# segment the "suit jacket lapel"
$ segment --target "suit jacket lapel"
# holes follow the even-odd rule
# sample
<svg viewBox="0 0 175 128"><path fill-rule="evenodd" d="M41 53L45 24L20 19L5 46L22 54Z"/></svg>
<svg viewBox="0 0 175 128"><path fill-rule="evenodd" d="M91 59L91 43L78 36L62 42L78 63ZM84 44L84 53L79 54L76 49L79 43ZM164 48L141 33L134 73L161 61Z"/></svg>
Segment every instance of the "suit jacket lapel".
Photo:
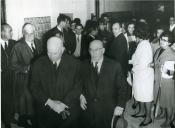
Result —
<svg viewBox="0 0 175 128"><path fill-rule="evenodd" d="M34 42L37 54L41 53L40 52L40 46L38 45L40 45L38 41L36 40L34 40Z"/></svg>
<svg viewBox="0 0 175 128"><path fill-rule="evenodd" d="M164 57L165 59L167 55L170 50L170 48L168 48L164 50L158 58L160 58L160 60L164 60ZM160 51L159 50L159 52L160 52Z"/></svg>
<svg viewBox="0 0 175 128"><path fill-rule="evenodd" d="M24 49L26 49L26 51L27 55L31 58L33 58L33 56L34 56L32 51L30 47L28 45L24 39L24 43L23 46L24 44Z"/></svg>

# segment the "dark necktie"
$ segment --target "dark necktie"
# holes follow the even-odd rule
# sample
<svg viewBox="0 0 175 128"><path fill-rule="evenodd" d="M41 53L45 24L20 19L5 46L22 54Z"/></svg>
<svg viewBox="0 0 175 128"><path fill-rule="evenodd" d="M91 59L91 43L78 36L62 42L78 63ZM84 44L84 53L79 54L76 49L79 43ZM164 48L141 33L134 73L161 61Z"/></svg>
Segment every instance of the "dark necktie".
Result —
<svg viewBox="0 0 175 128"><path fill-rule="evenodd" d="M7 51L8 47L7 42L5 42L5 51Z"/></svg>
<svg viewBox="0 0 175 128"><path fill-rule="evenodd" d="M37 54L36 48L34 47L34 43L31 43L31 46L34 56L38 55Z"/></svg>
<svg viewBox="0 0 175 128"><path fill-rule="evenodd" d="M53 67L56 72L57 68L57 63L55 62L54 61L53 66Z"/></svg>
<svg viewBox="0 0 175 128"><path fill-rule="evenodd" d="M94 69L96 74L98 75L98 62L95 62L95 66Z"/></svg>
<svg viewBox="0 0 175 128"><path fill-rule="evenodd" d="M33 43L31 43L31 47L33 52L35 51L35 48Z"/></svg>

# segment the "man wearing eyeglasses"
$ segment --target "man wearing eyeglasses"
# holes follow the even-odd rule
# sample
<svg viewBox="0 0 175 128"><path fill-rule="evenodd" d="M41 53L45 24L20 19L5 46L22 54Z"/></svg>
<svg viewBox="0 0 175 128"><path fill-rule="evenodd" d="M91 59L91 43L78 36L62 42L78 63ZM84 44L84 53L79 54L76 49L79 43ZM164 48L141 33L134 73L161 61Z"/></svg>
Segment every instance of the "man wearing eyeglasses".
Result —
<svg viewBox="0 0 175 128"><path fill-rule="evenodd" d="M104 56L105 48L103 47L103 43L99 40L95 40L90 43L89 47L89 51L91 58L90 60L86 60L83 62L81 70L82 82L83 87L82 88L82 93L80 96L80 105L83 111L83 118L82 116L84 128L109 128L112 118L113 115L120 115L123 113L125 105L125 94L126 84L121 66L120 65L120 64Z"/></svg>

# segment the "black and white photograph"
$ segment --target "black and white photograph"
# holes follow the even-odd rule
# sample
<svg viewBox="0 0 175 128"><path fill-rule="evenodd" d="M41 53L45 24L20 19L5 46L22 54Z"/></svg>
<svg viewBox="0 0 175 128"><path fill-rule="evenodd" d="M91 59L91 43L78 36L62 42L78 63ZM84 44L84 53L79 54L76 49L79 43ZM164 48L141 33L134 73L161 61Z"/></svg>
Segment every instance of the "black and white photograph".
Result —
<svg viewBox="0 0 175 128"><path fill-rule="evenodd" d="M0 57L1 63L0 70L1 118L0 120L1 128L175 128L175 0L1 0L1 18Z"/></svg>

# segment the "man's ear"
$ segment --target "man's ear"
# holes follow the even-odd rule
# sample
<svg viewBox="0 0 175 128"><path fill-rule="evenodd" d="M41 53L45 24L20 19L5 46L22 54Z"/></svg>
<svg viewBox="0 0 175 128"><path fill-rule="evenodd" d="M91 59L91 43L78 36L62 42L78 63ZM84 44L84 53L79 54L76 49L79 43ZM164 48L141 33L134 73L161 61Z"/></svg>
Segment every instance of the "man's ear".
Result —
<svg viewBox="0 0 175 128"><path fill-rule="evenodd" d="M65 48L63 45L62 50L62 54L64 52Z"/></svg>
<svg viewBox="0 0 175 128"><path fill-rule="evenodd" d="M105 48L102 49L104 55L105 52Z"/></svg>

